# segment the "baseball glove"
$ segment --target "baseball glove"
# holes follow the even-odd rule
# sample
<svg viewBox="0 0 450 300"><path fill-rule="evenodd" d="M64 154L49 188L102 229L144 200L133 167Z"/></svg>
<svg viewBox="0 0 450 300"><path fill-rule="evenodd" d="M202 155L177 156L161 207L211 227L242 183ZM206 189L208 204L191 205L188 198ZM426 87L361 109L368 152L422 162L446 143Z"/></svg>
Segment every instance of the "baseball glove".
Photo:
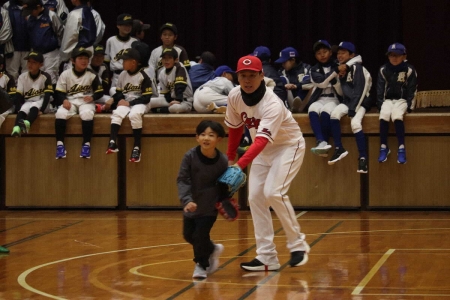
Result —
<svg viewBox="0 0 450 300"><path fill-rule="evenodd" d="M246 174L242 172L242 171L239 167L229 166L225 172L218 178L217 182L225 187L226 193L229 194L225 196L230 197L232 197L235 192L246 183Z"/></svg>
<svg viewBox="0 0 450 300"><path fill-rule="evenodd" d="M13 106L10 97L6 91L2 88L0 86L0 114L1 114L5 112Z"/></svg>
<svg viewBox="0 0 450 300"><path fill-rule="evenodd" d="M215 204L218 211L225 219L229 221L233 221L237 219L239 214L239 209L235 199L233 198L225 198Z"/></svg>

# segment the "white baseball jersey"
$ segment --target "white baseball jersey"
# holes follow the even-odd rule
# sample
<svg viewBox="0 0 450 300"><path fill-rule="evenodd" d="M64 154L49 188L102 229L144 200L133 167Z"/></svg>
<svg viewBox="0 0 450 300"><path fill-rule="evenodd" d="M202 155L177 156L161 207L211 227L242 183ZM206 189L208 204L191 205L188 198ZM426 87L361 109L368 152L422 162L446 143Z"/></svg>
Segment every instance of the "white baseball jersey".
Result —
<svg viewBox="0 0 450 300"><path fill-rule="evenodd" d="M228 95L230 92L234 87L233 83L228 79L224 77L217 77L213 79L208 81L204 84L199 87L200 90L203 87L208 87L219 94L224 95Z"/></svg>
<svg viewBox="0 0 450 300"><path fill-rule="evenodd" d="M163 67L161 59L161 55L164 49L163 46L159 46L152 51L151 54L149 61L149 66L151 70L151 74L152 74L154 78L159 78L159 74ZM190 67L190 61L188 55L186 51L183 47L178 45L174 45L173 48L177 51L178 55L178 59L181 64L185 67Z"/></svg>
<svg viewBox="0 0 450 300"><path fill-rule="evenodd" d="M147 67L142 70L147 74L150 79L152 83L152 97L158 97L159 95L158 86L155 78L154 77L154 73L153 75L150 67Z"/></svg>
<svg viewBox="0 0 450 300"><path fill-rule="evenodd" d="M75 75L73 68L65 71L61 74L57 83L56 90L66 94L66 97L69 101L78 99L82 99L87 95L91 96L95 93L103 91L101 83L96 73L88 69L80 76Z"/></svg>
<svg viewBox="0 0 450 300"><path fill-rule="evenodd" d="M2 88L9 94L15 94L16 92L16 85L14 80L12 76L8 74L0 72L0 88Z"/></svg>
<svg viewBox="0 0 450 300"><path fill-rule="evenodd" d="M17 92L23 95L25 102L33 102L41 100L46 92L53 93L53 89L51 77L48 73L41 71L37 78L32 78L28 72L21 74L18 79Z"/></svg>
<svg viewBox="0 0 450 300"><path fill-rule="evenodd" d="M116 92L121 92L124 96L124 100L131 101L135 99L144 95L152 95L152 86L151 81L147 74L142 70L134 74L130 74L126 71L123 71L119 76L117 85Z"/></svg>
<svg viewBox="0 0 450 300"><path fill-rule="evenodd" d="M270 89L266 89L265 94L258 104L251 106L247 106L242 99L240 86L236 86L229 94L225 122L228 127L234 128L238 128L244 125L247 127L253 140L258 136L267 138L272 145L284 145L297 143L303 137L298 124L278 96Z"/></svg>
<svg viewBox="0 0 450 300"><path fill-rule="evenodd" d="M107 40L105 50L105 61L110 63L110 69L112 72L120 70L123 70L123 60L119 59L118 60L118 56L122 54L125 49L130 48L132 43L138 39L130 37L126 40L121 40L116 36L112 36Z"/></svg>
<svg viewBox="0 0 450 300"><path fill-rule="evenodd" d="M187 86L183 93L183 98L190 102L194 101L193 100L193 92L191 83L189 77L188 73L184 67L177 61L172 69L167 74L167 71L164 67L163 70L159 75L159 82L161 89L160 94L165 94L170 93L172 99L177 99L176 96L175 84L183 84Z"/></svg>

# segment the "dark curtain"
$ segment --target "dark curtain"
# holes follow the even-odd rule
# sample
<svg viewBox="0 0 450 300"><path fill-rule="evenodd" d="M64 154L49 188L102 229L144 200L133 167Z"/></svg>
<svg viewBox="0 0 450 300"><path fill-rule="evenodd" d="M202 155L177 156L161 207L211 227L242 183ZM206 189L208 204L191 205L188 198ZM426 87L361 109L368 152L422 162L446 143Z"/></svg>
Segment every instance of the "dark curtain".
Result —
<svg viewBox="0 0 450 300"><path fill-rule="evenodd" d="M126 1L110 0L92 0L93 6L101 15L106 25L105 42L107 38L117 33L115 22L118 15L126 12L152 26L144 40L152 49L160 44L158 28L165 22L171 22L177 25L179 31L177 43L185 47L191 59L207 50L217 54L218 65L227 64L234 69L238 58L251 52L256 46L263 45L268 46L272 52L272 60L276 59L280 50L288 46L296 47L302 57L303 61L312 65L316 63L312 49L313 43L319 39L327 39L332 45L344 40L354 42L358 53L362 55L364 64L371 73L375 82L378 68L387 61L385 54L387 47L394 42L404 43L408 50L410 61L419 71L419 90L442 88L448 88L438 78L425 80L421 74L423 69L434 56L425 59L419 50L427 40L428 49L432 50L433 39L438 39L437 24L448 23L445 17L449 15L447 0L412 1L404 0L382 0L378 1L358 0L306 0L298 1L200 0L189 1L133 0ZM448 40L448 24L447 29L441 32L441 40ZM71 7L70 0L65 1ZM434 19L434 25L429 22Z"/></svg>

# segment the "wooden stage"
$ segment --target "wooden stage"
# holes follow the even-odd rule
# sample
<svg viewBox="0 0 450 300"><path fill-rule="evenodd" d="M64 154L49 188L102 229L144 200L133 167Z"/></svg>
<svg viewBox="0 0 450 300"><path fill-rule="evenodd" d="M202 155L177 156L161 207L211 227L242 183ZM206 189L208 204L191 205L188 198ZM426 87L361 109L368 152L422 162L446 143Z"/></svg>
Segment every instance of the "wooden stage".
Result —
<svg viewBox="0 0 450 300"><path fill-rule="evenodd" d="M390 212L298 211L298 220L311 248L308 264L293 269L287 265L289 258L284 234L279 221L274 217L275 240L282 268L276 272L247 272L240 269L239 263L255 258L255 245L252 222L248 211L244 211L238 220L231 223L219 218L212 231L213 240L225 246L218 271L202 281L195 281L191 278L194 267L192 260L192 248L182 238L182 211L56 211L30 211L4 210L0 213L0 244L10 248L10 255L0 255L0 299L253 299L318 299L322 300L351 299L357 300L376 299L450 299L450 287L448 280L450 273L450 215L444 211L424 212Z"/></svg>

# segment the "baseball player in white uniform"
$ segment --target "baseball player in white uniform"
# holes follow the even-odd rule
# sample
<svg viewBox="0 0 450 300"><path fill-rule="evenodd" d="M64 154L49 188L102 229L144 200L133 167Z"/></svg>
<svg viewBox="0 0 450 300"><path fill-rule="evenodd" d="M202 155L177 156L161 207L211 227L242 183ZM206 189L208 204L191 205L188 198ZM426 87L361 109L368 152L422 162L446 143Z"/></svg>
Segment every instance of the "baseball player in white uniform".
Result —
<svg viewBox="0 0 450 300"><path fill-rule="evenodd" d="M0 89L2 89L12 98L10 98L12 103L16 103L17 92L16 91L17 89L15 81L13 77L4 71L5 63L4 57L0 55ZM10 113L14 113L15 109L15 105L12 105L12 107L6 111L1 114L0 115L0 128L5 119Z"/></svg>
<svg viewBox="0 0 450 300"><path fill-rule="evenodd" d="M274 210L280 220L287 237L287 246L292 255L289 264L293 267L302 265L307 262L310 248L305 239L305 234L301 233L300 228L296 215L287 195L290 185L302 165L305 151L305 142L297 122L293 118L291 112L287 110L282 101L273 91L265 87L261 61L256 56L244 56L238 60L237 69L238 79L240 86L233 89L229 95L225 123L230 128L227 153L230 164L234 164L237 149L240 141L244 125L250 132L253 143L235 165L242 169L253 161L249 177L249 193L248 198L252 215L256 240L257 254L256 258L249 262L241 263L241 268L248 271L271 271L279 269L280 265L274 243L274 232L270 207Z"/></svg>
<svg viewBox="0 0 450 300"><path fill-rule="evenodd" d="M111 96L115 94L115 89L119 76L123 70L123 61L119 57L125 49L131 48L131 44L138 40L130 36L131 30L132 30L133 20L132 16L128 14L120 14L117 19L117 27L120 33L116 35L109 38L106 43L105 54L105 62L109 63L110 69L113 74L111 82L111 87L110 94Z"/></svg>

